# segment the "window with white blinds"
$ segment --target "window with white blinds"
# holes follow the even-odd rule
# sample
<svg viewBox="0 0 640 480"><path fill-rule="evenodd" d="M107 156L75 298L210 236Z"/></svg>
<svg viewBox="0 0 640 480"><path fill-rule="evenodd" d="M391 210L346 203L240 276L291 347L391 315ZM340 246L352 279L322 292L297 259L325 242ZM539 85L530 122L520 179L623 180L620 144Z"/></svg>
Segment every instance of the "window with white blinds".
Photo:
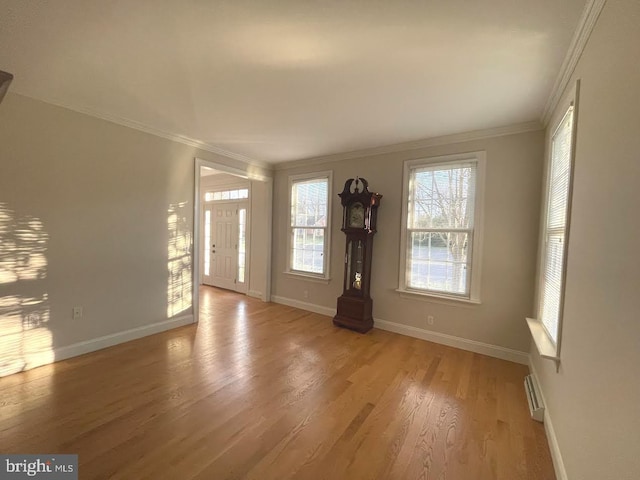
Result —
<svg viewBox="0 0 640 480"><path fill-rule="evenodd" d="M560 320L562 313L564 276L567 246L567 223L572 173L573 113L573 105L567 111L557 128L552 138L550 163L548 169L548 175L546 207L544 226L544 247L542 259L542 269L539 314L541 322L554 345L558 342Z"/></svg>
<svg viewBox="0 0 640 480"><path fill-rule="evenodd" d="M480 203L478 199L479 160L476 154L462 156L444 157L409 162L406 167L405 178L406 212L403 219L404 268L400 283L400 290L411 292L441 295L477 301L479 276L473 276L478 245L478 226Z"/></svg>
<svg viewBox="0 0 640 480"><path fill-rule="evenodd" d="M326 173L290 177L290 226L288 271L292 273L300 273L323 277L328 275L328 257L330 214L330 208L329 201L331 172Z"/></svg>

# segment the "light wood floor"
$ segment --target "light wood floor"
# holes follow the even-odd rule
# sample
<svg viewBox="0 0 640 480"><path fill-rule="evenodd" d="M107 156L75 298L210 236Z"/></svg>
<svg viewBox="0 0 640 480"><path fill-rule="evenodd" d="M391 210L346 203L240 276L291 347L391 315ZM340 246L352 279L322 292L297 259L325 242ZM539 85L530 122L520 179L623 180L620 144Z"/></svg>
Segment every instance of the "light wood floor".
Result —
<svg viewBox="0 0 640 480"><path fill-rule="evenodd" d="M0 453L78 453L81 479L291 479L448 479L453 480L516 479L555 479L542 424L530 420L523 387L524 366L374 329L365 336L334 327L329 318L285 306L270 304L229 292L203 288L200 325L177 329L41 368L0 379Z"/></svg>

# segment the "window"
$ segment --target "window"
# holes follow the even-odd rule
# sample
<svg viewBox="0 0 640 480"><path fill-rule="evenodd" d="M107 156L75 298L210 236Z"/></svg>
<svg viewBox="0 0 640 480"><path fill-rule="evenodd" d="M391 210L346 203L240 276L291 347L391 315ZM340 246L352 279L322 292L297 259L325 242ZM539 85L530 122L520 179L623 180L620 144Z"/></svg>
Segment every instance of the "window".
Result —
<svg viewBox="0 0 640 480"><path fill-rule="evenodd" d="M314 276L328 279L328 259L330 212L329 200L331 189L331 172L325 172L308 175L291 176L289 180L290 204L290 224L288 272Z"/></svg>
<svg viewBox="0 0 640 480"><path fill-rule="evenodd" d="M481 221L483 197L482 192L484 173L484 151L469 154L455 155L405 162L402 243L403 247L399 291L404 292L440 296L479 303Z"/></svg>
<svg viewBox="0 0 640 480"><path fill-rule="evenodd" d="M238 212L238 277L237 279L238 283L245 283L246 263L246 250L247 236L246 238L247 230L247 208L240 208Z"/></svg>
<svg viewBox="0 0 640 480"><path fill-rule="evenodd" d="M239 188L241 189L226 190L222 191L208 192L205 195L205 201L215 201L247 199L249 193L247 188Z"/></svg>
<svg viewBox="0 0 640 480"><path fill-rule="evenodd" d="M543 248L542 252L539 317L546 332L553 344L557 347L563 302L564 278L568 233L568 217L572 177L572 149L574 121L573 122L574 108L571 104L560 122L551 139L551 150L547 176L546 204L543 228Z"/></svg>

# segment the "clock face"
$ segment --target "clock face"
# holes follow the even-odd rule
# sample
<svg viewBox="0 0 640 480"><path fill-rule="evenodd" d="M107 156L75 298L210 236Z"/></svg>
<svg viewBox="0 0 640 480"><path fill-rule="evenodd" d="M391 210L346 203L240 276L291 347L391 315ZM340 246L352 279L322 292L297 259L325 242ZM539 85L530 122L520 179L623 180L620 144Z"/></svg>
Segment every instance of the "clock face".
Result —
<svg viewBox="0 0 640 480"><path fill-rule="evenodd" d="M364 208L362 203L356 202L351 205L348 211L348 226L355 228L364 228Z"/></svg>

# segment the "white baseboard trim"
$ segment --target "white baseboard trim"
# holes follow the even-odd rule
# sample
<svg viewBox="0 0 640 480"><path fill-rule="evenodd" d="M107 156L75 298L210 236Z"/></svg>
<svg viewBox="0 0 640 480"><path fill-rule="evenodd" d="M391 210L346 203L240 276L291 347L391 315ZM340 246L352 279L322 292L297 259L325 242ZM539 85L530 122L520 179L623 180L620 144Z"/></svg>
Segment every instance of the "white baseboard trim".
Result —
<svg viewBox="0 0 640 480"><path fill-rule="evenodd" d="M271 300L272 302L293 307L331 317L334 317L336 313L336 309L322 306L285 297L272 295Z"/></svg>
<svg viewBox="0 0 640 480"><path fill-rule="evenodd" d="M528 353L464 338L414 327L379 319L374 319L374 327L384 330L449 346L517 363L527 365L529 364L529 358Z"/></svg>
<svg viewBox="0 0 640 480"><path fill-rule="evenodd" d="M262 292L257 291L253 290L249 290L247 293L247 296L255 298L262 299L263 301L263 296Z"/></svg>
<svg viewBox="0 0 640 480"><path fill-rule="evenodd" d="M543 388L536 370L529 356L529 368L531 373L535 379L545 407L544 414L544 426L548 442L557 480L568 480L568 478L562 457L560 448L549 412L548 404L545 397Z"/></svg>
<svg viewBox="0 0 640 480"><path fill-rule="evenodd" d="M529 365L529 358L528 353L450 335L379 319L374 319L374 327L380 329L453 347L525 365ZM336 315L336 309L317 305L281 296L271 296L273 302L297 308L332 317Z"/></svg>
<svg viewBox="0 0 640 480"><path fill-rule="evenodd" d="M66 359L74 357L147 336L190 324L194 322L193 314L189 314L183 316L156 323L135 328L66 346L53 349L49 351L30 354L26 355L24 359L25 366L20 370L27 370Z"/></svg>

